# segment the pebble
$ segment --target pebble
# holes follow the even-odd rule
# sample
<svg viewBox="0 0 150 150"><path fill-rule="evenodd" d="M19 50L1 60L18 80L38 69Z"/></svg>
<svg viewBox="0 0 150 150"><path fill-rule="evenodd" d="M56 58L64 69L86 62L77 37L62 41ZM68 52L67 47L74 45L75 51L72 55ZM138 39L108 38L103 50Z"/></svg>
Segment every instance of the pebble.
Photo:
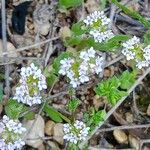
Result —
<svg viewBox="0 0 150 150"><path fill-rule="evenodd" d="M61 145L65 144L64 143L64 139L63 138L64 134L63 129L63 124L61 123L57 123L54 127L54 135L53 133L54 137L53 138Z"/></svg>
<svg viewBox="0 0 150 150"><path fill-rule="evenodd" d="M150 105L149 103L147 110L147 112L146 112L149 117L150 115Z"/></svg>
<svg viewBox="0 0 150 150"><path fill-rule="evenodd" d="M39 114L38 116L36 115L34 120L30 120L24 123L25 128L26 126L27 131L30 129L34 122L34 126L28 134L27 133L25 140L26 138L26 144L34 148L38 148L41 144L42 146L43 140L38 137L44 137L44 129L45 125L44 120ZM33 139L35 140L30 140ZM36 118L36 122L35 120Z"/></svg>
<svg viewBox="0 0 150 150"><path fill-rule="evenodd" d="M52 141L49 141L47 142L48 146L48 150L50 147L50 150L60 150L60 149L57 143Z"/></svg>
<svg viewBox="0 0 150 150"><path fill-rule="evenodd" d="M45 134L50 135L48 136L52 136L53 135L55 123L52 121L50 120L46 122L45 127Z"/></svg>
<svg viewBox="0 0 150 150"><path fill-rule="evenodd" d="M133 123L133 114L132 114L128 112L126 114L125 112L126 120L128 123Z"/></svg>
<svg viewBox="0 0 150 150"><path fill-rule="evenodd" d="M127 144L128 142L128 138L125 132L119 129L117 129L113 131L113 134L118 143L123 144Z"/></svg>
<svg viewBox="0 0 150 150"><path fill-rule="evenodd" d="M12 43L8 42L7 43L7 51L10 52L8 51L13 51L13 53L9 53L8 56L11 57L17 57L18 55L16 51L15 53L15 49L16 49ZM2 57L3 49L2 40L0 40L0 57Z"/></svg>
<svg viewBox="0 0 150 150"><path fill-rule="evenodd" d="M130 146L136 150L139 150L140 146L140 141L138 139L131 135L129 135L129 140Z"/></svg>

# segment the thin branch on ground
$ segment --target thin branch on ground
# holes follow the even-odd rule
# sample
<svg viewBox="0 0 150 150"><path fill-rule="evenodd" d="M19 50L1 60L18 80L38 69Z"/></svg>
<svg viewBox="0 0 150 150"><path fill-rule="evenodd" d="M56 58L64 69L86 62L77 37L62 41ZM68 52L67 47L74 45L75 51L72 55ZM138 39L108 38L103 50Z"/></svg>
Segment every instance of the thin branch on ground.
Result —
<svg viewBox="0 0 150 150"><path fill-rule="evenodd" d="M128 95L121 98L115 106L109 111L108 112L106 116L105 117L104 121L99 123L99 125L95 127L95 128L87 138L87 139L80 143L79 146L80 149L83 149L84 146L88 141L97 131L105 122L107 119L108 121L108 119L116 110L124 101L128 96L141 82L146 76L147 75L150 73L150 68L148 68L143 74L143 75L138 78L131 88L127 91Z"/></svg>
<svg viewBox="0 0 150 150"><path fill-rule="evenodd" d="M6 53L4 56L4 63L7 63L7 36L6 33L7 35L6 26L6 10L5 5L6 7L5 0L2 0L1 3L2 10L1 8L1 10L2 14L1 12L2 18L2 41L3 49L3 53ZM6 91L5 91L8 96L9 96L10 92L10 88L9 75L9 65L7 64L5 66L5 77Z"/></svg>
<svg viewBox="0 0 150 150"><path fill-rule="evenodd" d="M55 38L48 39L44 41L37 43L27 46L20 48L16 49L15 52L20 52L26 50L30 50L28 49L34 48L47 43L52 41L55 40L59 39L61 37L57 36L59 37L53 37ZM5 52L4 51L3 55L14 53L14 49L13 51Z"/></svg>
<svg viewBox="0 0 150 150"><path fill-rule="evenodd" d="M141 125L129 125L117 126L103 129L98 130L97 132L100 132L98 133L103 132L107 132L112 131L116 129L124 130L129 129L142 128L150 128L150 124L143 124Z"/></svg>

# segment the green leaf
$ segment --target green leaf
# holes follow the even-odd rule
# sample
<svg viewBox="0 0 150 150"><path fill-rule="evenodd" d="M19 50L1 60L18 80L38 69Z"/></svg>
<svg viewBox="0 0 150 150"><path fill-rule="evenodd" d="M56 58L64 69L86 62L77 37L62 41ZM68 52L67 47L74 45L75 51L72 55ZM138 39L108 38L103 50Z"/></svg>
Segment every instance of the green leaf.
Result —
<svg viewBox="0 0 150 150"><path fill-rule="evenodd" d="M82 4L82 0L59 0L59 8L64 9L64 8L67 9L72 7L76 7L81 5Z"/></svg>
<svg viewBox="0 0 150 150"><path fill-rule="evenodd" d="M46 113L53 121L58 122L63 122L64 119L66 122L70 122L70 120L66 117L53 108L51 107L47 104L45 105L43 110L45 111L43 112L47 112Z"/></svg>
<svg viewBox="0 0 150 150"><path fill-rule="evenodd" d="M138 20L147 27L150 27L150 22L147 20L137 12L132 10L131 10L118 2L117 0L112 0L113 3L117 6L123 11L125 11L123 12L132 17L133 17L133 18Z"/></svg>
<svg viewBox="0 0 150 150"><path fill-rule="evenodd" d="M47 83L50 88L57 80L58 82L58 76L56 76L52 71L50 74L49 72L49 76L45 79L47 79Z"/></svg>
<svg viewBox="0 0 150 150"><path fill-rule="evenodd" d="M55 71L56 74L58 74L60 67L60 61L66 58L72 57L72 53L68 52L62 52L54 61L52 66Z"/></svg>
<svg viewBox="0 0 150 150"><path fill-rule="evenodd" d="M72 31L74 35L78 36L83 34L86 33L87 30L82 28L85 26L83 26L83 22L78 22L74 24L73 24L71 28L71 32Z"/></svg>
<svg viewBox="0 0 150 150"><path fill-rule="evenodd" d="M79 99L73 99L69 101L67 105L69 111L71 112L75 112L75 111L80 104L80 103Z"/></svg>
<svg viewBox="0 0 150 150"><path fill-rule="evenodd" d="M2 102L3 98L3 86L4 85L0 84L0 104Z"/></svg>
<svg viewBox="0 0 150 150"><path fill-rule="evenodd" d="M120 87L121 83L120 78L118 78L115 76L111 78L101 82L102 83L99 83L97 87L94 89L97 95L102 96L106 96L109 103L113 105L115 105L118 101L119 100L124 96L128 94L127 93L118 89Z"/></svg>
<svg viewBox="0 0 150 150"><path fill-rule="evenodd" d="M148 30L144 35L144 43L148 45L150 44L150 30Z"/></svg>
<svg viewBox="0 0 150 150"><path fill-rule="evenodd" d="M26 120L33 120L35 117L35 113L33 112L29 112L23 116Z"/></svg>
<svg viewBox="0 0 150 150"><path fill-rule="evenodd" d="M112 52L121 47L121 42L125 41L129 39L129 36L125 35L117 35L115 36L106 42L102 43L97 43L93 44L93 47L98 50L105 51L112 51Z"/></svg>
<svg viewBox="0 0 150 150"><path fill-rule="evenodd" d="M6 115L12 119L18 119L20 114L21 114L24 109L24 104L19 103L15 100L10 99L5 107L5 111Z"/></svg>
<svg viewBox="0 0 150 150"><path fill-rule="evenodd" d="M103 121L106 115L106 111L105 110L101 110L99 111L98 111L94 114L93 119L93 124L97 125L102 121Z"/></svg>
<svg viewBox="0 0 150 150"><path fill-rule="evenodd" d="M124 71L120 77L119 77L121 85L120 86L121 88L127 90L128 89L134 84L137 73L137 71L130 72L128 71Z"/></svg>

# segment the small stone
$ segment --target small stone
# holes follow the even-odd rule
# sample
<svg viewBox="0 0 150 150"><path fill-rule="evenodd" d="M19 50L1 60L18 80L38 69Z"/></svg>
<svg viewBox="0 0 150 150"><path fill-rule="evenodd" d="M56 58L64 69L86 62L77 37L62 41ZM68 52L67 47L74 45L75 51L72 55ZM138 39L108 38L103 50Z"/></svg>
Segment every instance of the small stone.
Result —
<svg viewBox="0 0 150 150"><path fill-rule="evenodd" d="M87 0L85 4L85 6L87 9L89 13L91 13L97 10L99 10L99 6L100 6L99 2L95 0Z"/></svg>
<svg viewBox="0 0 150 150"><path fill-rule="evenodd" d="M9 54L8 53L8 57L17 57L18 55L16 51L14 50L16 49L12 43L8 42L7 43L7 50ZM3 47L2 40L0 40L0 57L3 57L2 52L3 54ZM9 53L10 51L11 53ZM13 51L14 52L12 52L12 51Z"/></svg>
<svg viewBox="0 0 150 150"><path fill-rule="evenodd" d="M39 137L44 137L44 129L45 123L44 125L44 120L40 115L36 115L34 120L30 120L24 123L24 127L25 126L27 130L27 134L25 140L26 138L26 144L34 148L38 148L41 144L42 146L43 140ZM28 134L28 129L29 131L31 129L31 130ZM34 122L34 127L33 125ZM30 128L32 127L32 129Z"/></svg>
<svg viewBox="0 0 150 150"><path fill-rule="evenodd" d="M115 138L118 142L119 143L123 144L127 144L128 142L128 138L125 132L119 129L117 129L113 131L113 134Z"/></svg>
<svg viewBox="0 0 150 150"><path fill-rule="evenodd" d="M133 114L132 114L128 112L126 114L125 112L126 120L128 123L133 123Z"/></svg>
<svg viewBox="0 0 150 150"><path fill-rule="evenodd" d="M140 141L138 139L131 135L129 135L129 142L132 148L136 149L134 150L139 150L140 146Z"/></svg>
<svg viewBox="0 0 150 150"><path fill-rule="evenodd" d="M150 115L150 105L149 103L147 110L147 112L146 112L149 117Z"/></svg>
<svg viewBox="0 0 150 150"><path fill-rule="evenodd" d="M45 127L45 134L50 135L48 136L52 136L54 131L53 131L55 124L53 121L50 120L46 122Z"/></svg>
<svg viewBox="0 0 150 150"><path fill-rule="evenodd" d="M60 150L60 149L57 143L56 142L48 141L47 144L48 144L48 148L50 148L50 150Z"/></svg>
<svg viewBox="0 0 150 150"><path fill-rule="evenodd" d="M63 137L64 135L63 128L63 124L61 123L57 123L54 127L54 137L53 137L59 144L63 145L64 141Z"/></svg>
<svg viewBox="0 0 150 150"><path fill-rule="evenodd" d="M143 150L150 150L150 148L146 146L145 147L144 145Z"/></svg>
<svg viewBox="0 0 150 150"><path fill-rule="evenodd" d="M45 148L44 144L41 144L38 148L38 150L45 150Z"/></svg>
<svg viewBox="0 0 150 150"><path fill-rule="evenodd" d="M40 26L35 23L35 31L39 31L40 34L44 36L45 36L49 33L50 29L50 27L51 27L49 22L45 23L40 25Z"/></svg>

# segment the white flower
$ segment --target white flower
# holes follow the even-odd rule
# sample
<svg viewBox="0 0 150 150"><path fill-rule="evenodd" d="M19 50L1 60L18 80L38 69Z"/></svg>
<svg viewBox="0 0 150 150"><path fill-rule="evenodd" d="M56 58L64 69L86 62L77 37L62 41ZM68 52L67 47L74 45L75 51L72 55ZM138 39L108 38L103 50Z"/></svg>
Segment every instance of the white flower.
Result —
<svg viewBox="0 0 150 150"><path fill-rule="evenodd" d="M73 88L75 88L81 84L82 84L89 81L92 74L98 74L103 71L104 58L101 56L97 55L95 50L94 51L93 47L92 47L85 51L81 51L78 59L66 58L68 59L61 60L61 64L59 72L60 74L65 75L68 77Z"/></svg>
<svg viewBox="0 0 150 150"><path fill-rule="evenodd" d="M130 49L130 50L134 49L136 45L140 44L140 39L135 36L134 37L123 43L122 46L126 49Z"/></svg>
<svg viewBox="0 0 150 150"><path fill-rule="evenodd" d="M84 22L86 25L90 25L90 26L97 22L99 22L99 25L103 25L101 26L108 25L110 23L110 19L105 16L103 11L96 11L94 12L88 16L87 17L84 21Z"/></svg>
<svg viewBox="0 0 150 150"><path fill-rule="evenodd" d="M91 30L90 32L90 36L91 34L94 38L95 42L97 42L101 43L110 39L113 37L114 37L114 35L112 31L111 30L107 30L103 32L101 32L98 30Z"/></svg>
<svg viewBox="0 0 150 150"><path fill-rule="evenodd" d="M150 61L150 45L149 45L143 49L144 54L143 55L145 59L145 60Z"/></svg>
<svg viewBox="0 0 150 150"><path fill-rule="evenodd" d="M140 61L138 62L137 62L136 66L140 69L142 69L144 67L148 67L150 65L150 61Z"/></svg>
<svg viewBox="0 0 150 150"><path fill-rule="evenodd" d="M144 48L143 44L140 43L140 39L135 36L134 37L130 39L122 44L123 48L122 50L122 54L125 55L127 60L135 60L136 64L137 62L136 66L140 69L142 69L144 67L148 67L150 64L150 45L148 45L148 46Z"/></svg>
<svg viewBox="0 0 150 150"><path fill-rule="evenodd" d="M40 104L42 100L42 97L40 95L40 91L47 89L46 80L45 76L43 75L42 74L41 70L39 69L32 63L29 67L22 67L21 70L21 78L19 82L20 82L20 87L19 85L16 89L16 92L13 98L14 99L25 104L32 106L34 104Z"/></svg>
<svg viewBox="0 0 150 150"><path fill-rule="evenodd" d="M88 135L90 129L89 127L85 127L87 126L81 121L76 120L74 123L75 124L64 124L64 139L68 141L69 142L76 144L81 141L85 140Z"/></svg>
<svg viewBox="0 0 150 150"><path fill-rule="evenodd" d="M99 12L101 11L96 11L94 12L88 16L87 17L84 21L84 22L88 27L89 25L91 29L89 33L91 35L92 35L95 41L95 42L99 42L100 43L108 40L112 38L113 36L114 38L114 35L112 31L112 30L109 29L108 26L110 22L110 19L105 16L103 11Z"/></svg>
<svg viewBox="0 0 150 150"><path fill-rule="evenodd" d="M23 126L22 128L22 124L15 120L10 119L10 118L5 115L4 117L3 115L3 118L1 122L2 125L3 123L3 131L1 132L0 141L0 150L12 150L21 149L25 144L25 143L22 139L21 140L22 136L26 130Z"/></svg>

